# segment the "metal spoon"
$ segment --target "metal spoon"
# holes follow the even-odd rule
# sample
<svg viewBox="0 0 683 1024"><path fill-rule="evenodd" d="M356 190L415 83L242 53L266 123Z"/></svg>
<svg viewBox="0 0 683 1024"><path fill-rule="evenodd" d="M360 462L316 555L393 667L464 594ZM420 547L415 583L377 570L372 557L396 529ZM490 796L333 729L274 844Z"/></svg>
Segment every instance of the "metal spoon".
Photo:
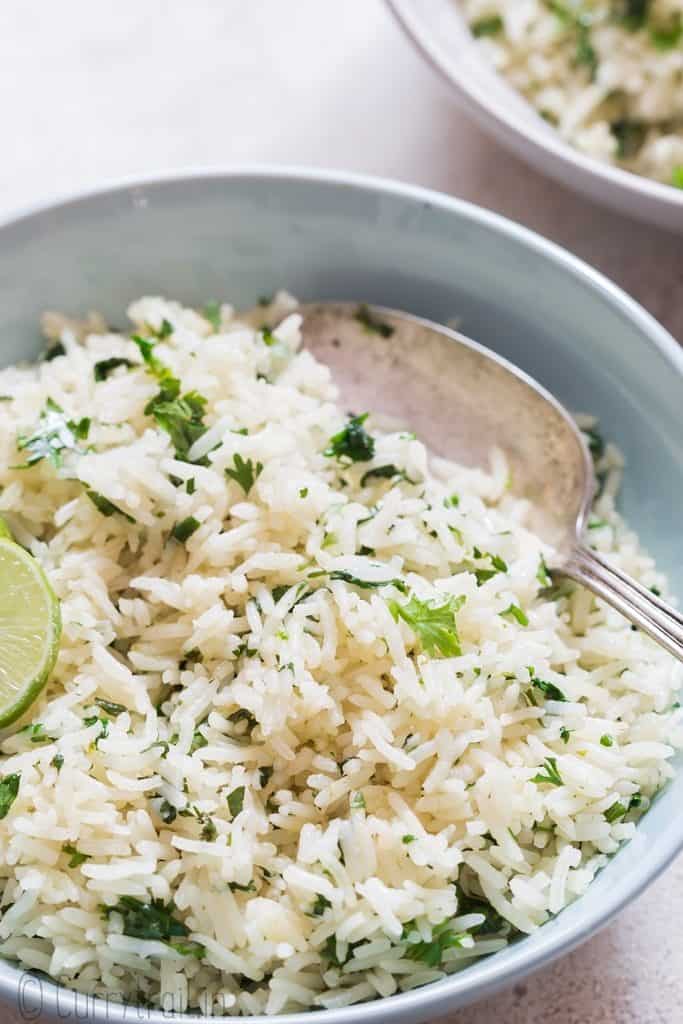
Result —
<svg viewBox="0 0 683 1024"><path fill-rule="evenodd" d="M513 492L530 499L534 510L533 530L554 549L548 567L554 576L567 576L593 591L677 658L683 660L683 615L587 547L582 540L596 485L592 459L572 418L556 399L530 377L498 355L453 330L412 315L378 307L369 308L350 303L316 303L302 307L304 345L333 370L343 398L356 411L372 410L388 414L405 423L437 454L470 466L486 466L492 445L501 447L510 461Z"/></svg>

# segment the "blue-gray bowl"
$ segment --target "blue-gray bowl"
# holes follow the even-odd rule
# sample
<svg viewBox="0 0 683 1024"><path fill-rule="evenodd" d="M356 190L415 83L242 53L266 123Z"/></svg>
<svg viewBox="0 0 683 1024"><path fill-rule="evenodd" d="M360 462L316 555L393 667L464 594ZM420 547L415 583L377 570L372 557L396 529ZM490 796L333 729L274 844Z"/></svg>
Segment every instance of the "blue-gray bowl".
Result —
<svg viewBox="0 0 683 1024"><path fill-rule="evenodd" d="M348 175L298 169L243 168L224 172L197 172L124 183L31 209L0 226L0 348L3 364L38 354L37 318L46 307L75 313L101 309L115 324L129 300L142 294L165 294L198 305L220 296L243 305L283 285L301 298L356 299L391 306L443 321L457 316L462 331L512 360L547 386L569 407L598 414L607 436L618 441L629 464L622 501L624 512L671 580L674 591L683 598L683 547L680 543L680 510L683 505L683 353L669 334L622 291L577 259L527 230L467 203L414 187ZM534 934L442 982L372 1003L312 1014L320 1024L370 1024L426 1021L487 995L559 957L590 936L649 884L683 847L683 775L662 793L638 826L636 838L616 855L583 897ZM30 1020L72 1017L119 1024L132 1018L161 1024L169 1015L124 1007L78 995L0 962L0 999ZM290 1013L279 1020L293 1024L311 1016Z"/></svg>

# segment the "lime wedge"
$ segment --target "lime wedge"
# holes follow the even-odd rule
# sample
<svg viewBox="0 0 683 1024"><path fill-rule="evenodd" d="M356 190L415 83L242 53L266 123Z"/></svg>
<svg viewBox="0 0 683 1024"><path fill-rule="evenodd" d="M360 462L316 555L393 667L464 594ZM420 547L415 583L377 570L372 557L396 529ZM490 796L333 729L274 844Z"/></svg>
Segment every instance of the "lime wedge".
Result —
<svg viewBox="0 0 683 1024"><path fill-rule="evenodd" d="M61 632L61 620L59 603L39 563L19 545L4 537L0 537L0 728L15 721L37 697L45 685L56 660Z"/></svg>

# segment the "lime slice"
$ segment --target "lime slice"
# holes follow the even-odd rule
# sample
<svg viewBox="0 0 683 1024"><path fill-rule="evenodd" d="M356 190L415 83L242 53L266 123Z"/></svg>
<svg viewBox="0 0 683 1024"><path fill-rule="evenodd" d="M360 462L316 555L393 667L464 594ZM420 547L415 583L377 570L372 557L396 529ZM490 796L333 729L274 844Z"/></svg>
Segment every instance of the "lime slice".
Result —
<svg viewBox="0 0 683 1024"><path fill-rule="evenodd" d="M61 632L61 620L59 604L39 563L19 545L3 536L0 540L0 728L15 721L30 705L43 689L56 660Z"/></svg>

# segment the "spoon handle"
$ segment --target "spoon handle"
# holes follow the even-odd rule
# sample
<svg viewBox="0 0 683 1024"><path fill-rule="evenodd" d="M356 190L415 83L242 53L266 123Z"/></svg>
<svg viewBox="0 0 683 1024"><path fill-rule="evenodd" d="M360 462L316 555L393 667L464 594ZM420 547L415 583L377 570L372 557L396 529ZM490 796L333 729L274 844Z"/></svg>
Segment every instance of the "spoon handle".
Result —
<svg viewBox="0 0 683 1024"><path fill-rule="evenodd" d="M582 546L577 546L562 569L563 573L588 588L622 614L632 623L650 636L674 656L683 662L683 615L634 579L608 563L596 552Z"/></svg>

